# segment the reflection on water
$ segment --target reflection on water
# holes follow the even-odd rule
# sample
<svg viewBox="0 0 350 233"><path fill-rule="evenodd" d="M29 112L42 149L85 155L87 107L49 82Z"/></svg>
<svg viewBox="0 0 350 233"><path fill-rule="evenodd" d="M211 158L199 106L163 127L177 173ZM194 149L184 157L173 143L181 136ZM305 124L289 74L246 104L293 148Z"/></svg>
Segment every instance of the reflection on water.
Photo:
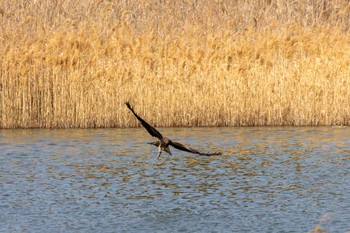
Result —
<svg viewBox="0 0 350 233"><path fill-rule="evenodd" d="M144 143L153 140L144 129L56 130L0 130L0 232L204 232L306 232L317 227L336 232L350 231L350 143L350 128L287 128L188 128L162 129L165 135L190 145L194 148L220 150L225 155L212 157L202 157L175 150L172 157L164 153L160 160L156 160L156 148Z"/></svg>

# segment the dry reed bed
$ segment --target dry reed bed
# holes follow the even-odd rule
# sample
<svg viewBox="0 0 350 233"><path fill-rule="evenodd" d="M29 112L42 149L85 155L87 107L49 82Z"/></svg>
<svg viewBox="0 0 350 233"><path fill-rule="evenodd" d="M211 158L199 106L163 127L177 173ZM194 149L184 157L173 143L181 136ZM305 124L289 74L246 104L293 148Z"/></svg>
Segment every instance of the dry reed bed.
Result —
<svg viewBox="0 0 350 233"><path fill-rule="evenodd" d="M350 125L350 39L347 27L349 7L346 2L331 3L326 1L293 1L300 5L292 5L287 1L280 5L280 1L238 1L234 4L202 1L169 1L161 5L154 1L122 1L113 4L103 1L98 2L85 0L78 4L67 1L39 1L32 3L17 1L17 6L0 1L0 76L0 128L35 127L57 128L64 127L123 127L136 126L136 122L122 103L129 99L140 114L156 126L229 126L274 125ZM302 5L304 10L297 10Z"/></svg>

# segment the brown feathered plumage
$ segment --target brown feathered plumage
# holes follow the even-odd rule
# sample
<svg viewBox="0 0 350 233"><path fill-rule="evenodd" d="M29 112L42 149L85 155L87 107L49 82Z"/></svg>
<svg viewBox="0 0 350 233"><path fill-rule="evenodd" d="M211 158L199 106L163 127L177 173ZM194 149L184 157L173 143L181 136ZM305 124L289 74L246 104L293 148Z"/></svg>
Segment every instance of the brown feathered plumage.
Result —
<svg viewBox="0 0 350 233"><path fill-rule="evenodd" d="M171 146L177 149L199 155L206 156L221 155L221 153L220 152L208 153L204 153L197 150L184 145L178 142L173 141L165 137L163 137L161 133L152 126L149 124L139 116L136 113L132 107L129 102L125 102L126 105L143 126L148 132L151 136L156 137L160 140L150 143L148 143L158 147L158 154L157 158L158 160L161 154L163 150L164 151L165 151L171 155L171 150L170 152L169 146Z"/></svg>

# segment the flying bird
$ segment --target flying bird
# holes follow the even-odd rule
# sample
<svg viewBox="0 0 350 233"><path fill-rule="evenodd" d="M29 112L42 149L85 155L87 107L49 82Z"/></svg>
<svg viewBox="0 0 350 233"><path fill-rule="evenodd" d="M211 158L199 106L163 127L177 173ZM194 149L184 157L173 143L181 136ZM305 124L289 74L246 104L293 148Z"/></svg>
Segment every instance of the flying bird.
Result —
<svg viewBox="0 0 350 233"><path fill-rule="evenodd" d="M171 155L172 155L169 146L171 146L177 149L199 155L206 156L221 155L221 152L208 153L204 153L197 150L184 145L178 142L173 141L166 137L163 137L161 133L152 126L149 124L138 115L136 113L132 107L129 102L125 102L126 105L139 121L142 125L148 132L151 136L158 138L158 141L152 142L148 144L150 144L158 147L158 154L157 159L159 159L162 152L163 150Z"/></svg>

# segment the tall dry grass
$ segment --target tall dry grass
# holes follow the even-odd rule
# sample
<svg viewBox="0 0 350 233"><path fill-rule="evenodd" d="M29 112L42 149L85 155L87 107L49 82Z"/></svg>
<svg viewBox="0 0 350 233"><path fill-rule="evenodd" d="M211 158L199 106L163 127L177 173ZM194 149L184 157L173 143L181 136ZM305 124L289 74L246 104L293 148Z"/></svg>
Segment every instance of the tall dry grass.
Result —
<svg viewBox="0 0 350 233"><path fill-rule="evenodd" d="M120 127L135 126L137 122L122 103L127 100L131 101L138 113L157 126L230 126L253 125L350 125L350 4L345 0L332 1L324 0L313 1L307 0L285 1L270 0L248 1L241 0L229 1L185 0L169 1L144 0L106 1L85 0L81 1L59 0L10 1L0 0L0 128L35 127Z"/></svg>

